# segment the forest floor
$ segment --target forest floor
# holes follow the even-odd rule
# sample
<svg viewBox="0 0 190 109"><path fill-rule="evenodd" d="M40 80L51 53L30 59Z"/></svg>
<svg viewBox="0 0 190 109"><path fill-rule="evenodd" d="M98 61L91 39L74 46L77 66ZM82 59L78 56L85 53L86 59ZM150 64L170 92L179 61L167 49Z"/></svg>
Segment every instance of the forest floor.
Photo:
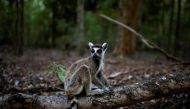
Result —
<svg viewBox="0 0 190 109"><path fill-rule="evenodd" d="M49 67L52 63L59 64L63 64L67 69L69 65L80 58L85 57L89 55L89 53L86 53L82 56L78 55L75 51L66 52L58 50L52 49L30 49L24 50L23 56L16 56L9 52L13 49L9 48L1 48L0 51L0 84L0 95L20 92L24 92L24 90L29 88L34 89L36 88L36 90L28 90L24 93L33 93L43 95L59 94L63 94L63 91L55 91L55 88L63 90L63 85L55 74L49 73ZM176 74L174 73L186 72L190 72L190 65L176 65L172 62L166 60L163 56L153 53L141 52L129 57L119 57L115 56L108 52L106 55L105 66L105 74L109 82L114 86L125 84L132 84L151 79L151 78L158 77L165 78L166 74L171 76ZM155 99L148 101L144 101L135 105L123 107L120 109L137 109L135 108L141 109L148 108L152 109L158 108L156 109L163 108L190 108L190 92L185 92L178 94L173 94L163 98ZM48 89L44 89L45 86Z"/></svg>

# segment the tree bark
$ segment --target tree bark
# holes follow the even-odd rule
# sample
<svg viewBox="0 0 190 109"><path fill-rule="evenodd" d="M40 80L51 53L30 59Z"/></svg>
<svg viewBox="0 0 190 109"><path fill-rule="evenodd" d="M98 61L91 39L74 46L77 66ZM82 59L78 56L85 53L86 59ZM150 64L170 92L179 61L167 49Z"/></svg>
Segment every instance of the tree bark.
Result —
<svg viewBox="0 0 190 109"><path fill-rule="evenodd" d="M78 34L77 39L77 43L78 49L80 54L82 54L84 49L83 50L84 46L84 40L85 42L84 37L84 0L77 0L77 25L78 27L77 32Z"/></svg>
<svg viewBox="0 0 190 109"><path fill-rule="evenodd" d="M171 76L164 76L152 79L148 81L136 83L136 84L115 87L113 93L111 94L97 95L79 98L78 103L79 108L84 109L96 109L115 108L120 107L128 105L128 106L136 103L161 97L169 95L174 93L178 93L188 91L190 91L190 76L189 72L187 73L183 72L185 73ZM65 109L69 107L70 101L68 101L67 97L63 96L59 95L61 96L54 95L50 96L30 95L18 93L19 94L11 95L5 95L0 97L0 106L8 107L12 107L17 106L17 108L23 108L52 109Z"/></svg>
<svg viewBox="0 0 190 109"><path fill-rule="evenodd" d="M171 53L172 49L173 42L173 38L172 35L173 37L172 31L173 33L173 24L174 12L175 0L171 0L171 4L170 15L169 25L168 34L168 49Z"/></svg>
<svg viewBox="0 0 190 109"><path fill-rule="evenodd" d="M180 39L179 37L180 35L180 28L181 14L181 0L177 0L177 17L176 24L175 37L175 44L174 42L175 45L174 50L174 54L177 54L177 51L176 51L179 47L179 43L178 43Z"/></svg>
<svg viewBox="0 0 190 109"><path fill-rule="evenodd" d="M15 2L16 8L15 27L16 31L15 29L15 37L16 35L15 40L16 40L15 44L16 48L15 50L17 51L15 51L17 55L21 55L23 52L23 40L24 26L24 0L16 0Z"/></svg>
<svg viewBox="0 0 190 109"><path fill-rule="evenodd" d="M56 32L56 25L57 27L56 20L56 3L55 2L57 1L53 1L52 5L53 3L52 7L51 11L52 11L51 26L51 28L50 26L51 30L50 39L49 40L51 49L52 48L56 47L55 46Z"/></svg>
<svg viewBox="0 0 190 109"><path fill-rule="evenodd" d="M131 27L136 30L137 30L139 24L140 18L140 14L141 6L143 1L141 0L120 0L119 3L120 12L120 16L121 22ZM122 28L120 28L120 35L121 39L119 43L120 43L119 45L120 47L119 52L124 55L134 54L133 53L135 52L136 46L136 38L134 34L129 31Z"/></svg>

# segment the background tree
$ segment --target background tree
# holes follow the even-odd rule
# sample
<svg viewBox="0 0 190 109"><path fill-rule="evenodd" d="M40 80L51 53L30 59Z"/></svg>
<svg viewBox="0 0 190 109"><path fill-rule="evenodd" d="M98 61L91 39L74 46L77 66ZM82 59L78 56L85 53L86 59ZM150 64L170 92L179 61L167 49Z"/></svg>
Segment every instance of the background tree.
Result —
<svg viewBox="0 0 190 109"><path fill-rule="evenodd" d="M120 0L119 2L120 14L121 21L125 24L131 27L136 30L137 30L139 26L140 16L141 12L142 0L132 0L128 1L124 0ZM121 28L120 29L120 36L121 38L120 43L119 52L125 55L128 55L134 53L136 49L136 36L131 32L125 29Z"/></svg>
<svg viewBox="0 0 190 109"><path fill-rule="evenodd" d="M23 44L24 30L24 0L15 0L16 9L15 26L16 32L15 30L15 35L16 43L15 41L16 47L16 54L20 54L19 55L23 53Z"/></svg>
<svg viewBox="0 0 190 109"><path fill-rule="evenodd" d="M178 41L181 39L179 39L180 35L180 27L181 23L180 25L181 21L181 1L183 0L177 0L177 13L176 26L175 33L175 37L174 44L175 42L174 50L174 54L178 53L175 51L178 49L179 45Z"/></svg>
<svg viewBox="0 0 190 109"><path fill-rule="evenodd" d="M172 38L173 34L173 23L174 25L173 21L174 17L174 12L175 0L171 0L170 3L171 1L170 6L169 22L168 35L168 49L171 53L172 49L171 48L173 47L171 46L173 37Z"/></svg>
<svg viewBox="0 0 190 109"><path fill-rule="evenodd" d="M85 43L84 34L85 36L84 32L85 34L84 30L85 32L84 27L84 5L85 1L83 0L77 0L77 25L78 29L77 27L78 38L77 43L80 54L83 53L84 53L84 48L83 50L84 46L84 41Z"/></svg>
<svg viewBox="0 0 190 109"><path fill-rule="evenodd" d="M14 46L16 51L22 51L21 47L22 48L35 47L47 47L45 48L53 47L58 48L64 50L72 49L76 49L82 44L86 44L87 41L89 41L101 43L105 41L109 43L111 51L116 45L119 45L116 50L123 54L129 54L133 53L136 49L141 50L146 50L146 47L137 40L137 47L136 44L136 39L132 33L125 30L119 29L113 24L97 16L97 14L105 14L111 17L116 19L120 16L121 21L126 24L130 26L141 33L149 39L154 42L161 47L170 51L171 52L175 50L177 51L172 53L179 56L184 58L188 58L190 53L189 49L190 47L189 43L190 37L189 27L190 19L189 11L190 7L190 2L186 0L166 0L162 1L158 0L151 1L147 0L141 1L119 1L111 0L107 1L93 0L85 0L81 1L81 6L84 7L85 2L85 11L82 16L81 12L77 12L77 7L78 1L74 2L70 0L59 1L51 0L4 0L0 0L0 44ZM79 21L79 15L83 20ZM117 42L114 40L121 39ZM179 3L180 5L180 12L179 9ZM23 7L25 9L20 9ZM182 20L177 20L180 18ZM79 27L81 28L79 32Z"/></svg>

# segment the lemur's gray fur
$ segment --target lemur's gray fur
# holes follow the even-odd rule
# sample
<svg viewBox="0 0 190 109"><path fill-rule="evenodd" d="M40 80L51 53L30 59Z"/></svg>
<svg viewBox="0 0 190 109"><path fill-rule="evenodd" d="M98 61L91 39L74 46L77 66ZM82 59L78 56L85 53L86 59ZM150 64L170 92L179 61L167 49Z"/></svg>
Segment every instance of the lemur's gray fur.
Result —
<svg viewBox="0 0 190 109"><path fill-rule="evenodd" d="M86 58L81 59L72 64L67 71L64 82L65 92L66 95L70 98L71 98L75 97L79 95L84 91L87 96L89 95L102 94L106 92L107 93L111 91L110 85L108 83L103 74L104 70L104 56L106 51L108 47L108 44L106 43L101 44L103 45L95 44L89 42L89 46L91 54L91 56ZM72 107L76 109L78 107L75 105ZM76 97L74 101L77 102ZM77 104L76 102L75 104Z"/></svg>

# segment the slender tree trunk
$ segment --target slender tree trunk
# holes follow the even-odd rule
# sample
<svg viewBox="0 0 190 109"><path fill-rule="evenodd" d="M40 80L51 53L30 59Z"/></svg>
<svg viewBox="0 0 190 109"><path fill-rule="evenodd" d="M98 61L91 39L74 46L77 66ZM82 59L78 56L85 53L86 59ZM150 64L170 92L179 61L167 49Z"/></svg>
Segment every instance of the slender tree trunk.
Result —
<svg viewBox="0 0 190 109"><path fill-rule="evenodd" d="M181 13L181 0L177 0L178 5L177 8L177 17L176 24L175 37L175 44L174 42L175 46L174 49L175 47L174 52L176 54L177 54L177 50L179 47L179 43L178 42L180 38L179 39L180 33L180 27Z"/></svg>
<svg viewBox="0 0 190 109"><path fill-rule="evenodd" d="M49 29L50 33L48 39L48 46L52 48L56 47L55 46L55 41L57 33L56 27L57 25L56 19L57 17L57 1L51 1L51 3L49 4L51 4L49 8L51 9L51 15L52 13L51 19L49 25Z"/></svg>
<svg viewBox="0 0 190 109"><path fill-rule="evenodd" d="M20 21L20 45L19 43L20 47L19 46L20 49L20 53L22 54L23 53L24 39L24 30L25 32L24 27L24 0L20 0L20 11L21 9L20 18L21 16Z"/></svg>
<svg viewBox="0 0 190 109"><path fill-rule="evenodd" d="M141 6L143 1L141 0L121 0L119 1L120 15L121 21L125 24L131 27L136 30L138 29L140 17L140 12ZM136 39L135 35L131 32L125 29L121 28L120 29L120 35L121 37L119 51L122 55L126 55L133 54L135 52L136 48Z"/></svg>
<svg viewBox="0 0 190 109"><path fill-rule="evenodd" d="M165 20L165 15L164 15L165 10L164 10L164 7L165 7L164 1L161 1L160 6L161 7L161 11L160 11L159 35L157 35L157 44L159 44L162 45L162 47L164 47L165 43L164 41L160 41L163 40L162 38L163 38L164 35L165 35L165 23L164 23L164 20ZM160 40L161 39L161 40Z"/></svg>
<svg viewBox="0 0 190 109"><path fill-rule="evenodd" d="M15 28L16 29L15 32L16 40L15 44L16 48L16 51L15 51L17 55L21 55L23 52L23 40L24 26L24 0L17 0L15 1L16 9L16 13Z"/></svg>
<svg viewBox="0 0 190 109"><path fill-rule="evenodd" d="M77 21L78 29L77 34L78 32L77 40L77 44L80 55L81 54L82 54L84 50L83 46L84 48L84 41L85 43L84 36L84 0L77 0Z"/></svg>
<svg viewBox="0 0 190 109"><path fill-rule="evenodd" d="M56 14L55 16L56 11L56 7L55 6L57 5L53 5L52 9L52 13L51 26L51 32L49 42L51 47L54 48L55 47L55 43L56 31ZM54 2L55 2L55 1L54 0Z"/></svg>
<svg viewBox="0 0 190 109"><path fill-rule="evenodd" d="M20 36L19 35L19 4L18 0L15 1L16 9L16 15L15 20L16 18L15 23L15 34L16 38L15 36L16 40L15 44L16 50L15 48L16 51L15 52L17 55L19 50L18 41Z"/></svg>
<svg viewBox="0 0 190 109"><path fill-rule="evenodd" d="M173 39L172 35L173 37L172 31L173 33L173 22L174 14L174 10L175 0L171 0L171 4L170 15L169 25L168 34L168 50L171 51L173 50L171 49L173 44Z"/></svg>

